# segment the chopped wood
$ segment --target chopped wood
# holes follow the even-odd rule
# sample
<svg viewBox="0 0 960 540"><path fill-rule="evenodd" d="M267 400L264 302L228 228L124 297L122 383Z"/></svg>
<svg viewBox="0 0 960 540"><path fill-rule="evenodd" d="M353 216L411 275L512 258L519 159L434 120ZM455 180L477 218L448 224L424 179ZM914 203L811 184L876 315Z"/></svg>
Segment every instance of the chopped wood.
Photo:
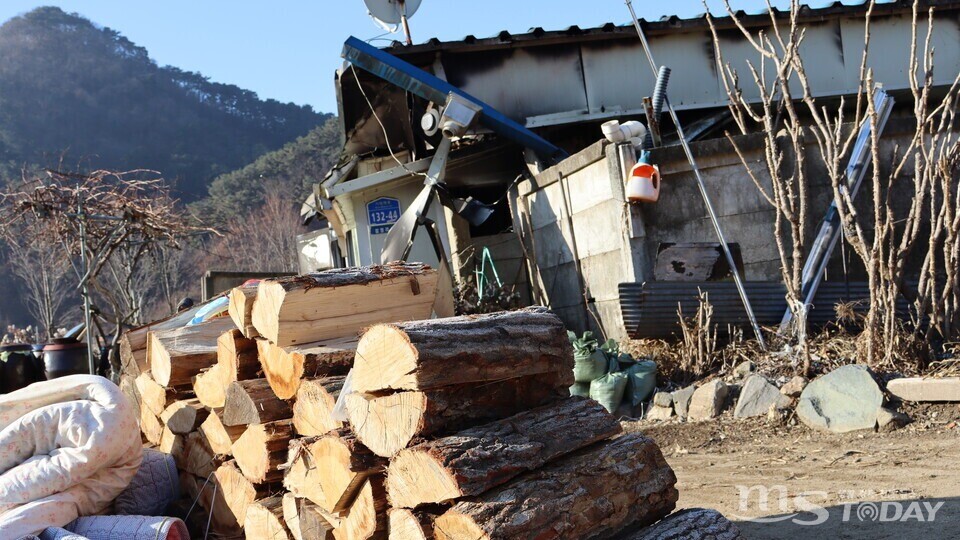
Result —
<svg viewBox="0 0 960 540"><path fill-rule="evenodd" d="M134 382L140 397L141 407L144 407L156 416L160 416L167 407L178 399L178 391L173 388L167 388L155 381L149 372L145 372L136 378ZM186 397L183 393L180 397Z"/></svg>
<svg viewBox="0 0 960 540"><path fill-rule="evenodd" d="M437 272L425 265L414 263L392 263L387 265L333 270L309 275L260 281L251 317L253 325L261 336L280 346L308 343L344 336L356 335L361 329L376 323L430 318L437 290Z"/></svg>
<svg viewBox="0 0 960 540"><path fill-rule="evenodd" d="M677 502L676 477L654 442L639 433L631 433L587 448L513 480L481 495L458 502L448 511L436 519L434 533L436 540L509 540L521 538L608 538L627 526L653 523L670 513Z"/></svg>
<svg viewBox="0 0 960 540"><path fill-rule="evenodd" d="M317 474L321 490L324 496L321 502L317 502L324 510L339 516L350 507L365 479L384 470L387 461L374 454L355 438L349 429L344 428L334 433L321 437L310 445L309 454Z"/></svg>
<svg viewBox="0 0 960 540"><path fill-rule="evenodd" d="M196 430L206 418L209 412L195 397L191 399L178 400L169 405L160 415L160 420L172 431L177 434L185 435Z"/></svg>
<svg viewBox="0 0 960 540"><path fill-rule="evenodd" d="M332 418L332 412L346 377L326 377L315 379L306 379L302 381L296 394L296 400L292 408L294 426L298 434L305 436L320 436L342 427L342 422Z"/></svg>
<svg viewBox="0 0 960 540"><path fill-rule="evenodd" d="M135 414L139 418L141 406L141 400L139 391L136 386L135 377L131 375L121 374L119 387L127 399L134 408Z"/></svg>
<svg viewBox="0 0 960 540"><path fill-rule="evenodd" d="M352 368L357 345L356 338L350 337L301 345L282 347L273 344L266 340L258 340L259 361L265 376L278 399L290 399L295 396L304 377L312 378L344 375Z"/></svg>
<svg viewBox="0 0 960 540"><path fill-rule="evenodd" d="M297 497L290 493L285 493L283 497L283 504L284 520L291 534L295 540L333 540L333 533L334 527L332 522L340 522L306 499Z"/></svg>
<svg viewBox="0 0 960 540"><path fill-rule="evenodd" d="M149 364L146 352L146 339L147 333L145 330L142 334L142 342L139 336L131 336L129 332L122 335L119 341L119 350L121 366L121 373L135 378L144 372L149 370ZM137 342L136 348L133 342Z"/></svg>
<svg viewBox="0 0 960 540"><path fill-rule="evenodd" d="M222 409L214 409L209 414L199 428L211 450L218 455L232 455L232 445L246 430L246 426L224 426L221 419L222 413Z"/></svg>
<svg viewBox="0 0 960 540"><path fill-rule="evenodd" d="M145 407L141 407L140 412L140 429L146 440L153 445L160 445L164 427L157 416Z"/></svg>
<svg viewBox="0 0 960 540"><path fill-rule="evenodd" d="M172 455L179 469L182 467L185 445L185 440L183 436L172 432L169 428L163 427L161 431L161 436L156 450Z"/></svg>
<svg viewBox="0 0 960 540"><path fill-rule="evenodd" d="M518 311L389 324L376 325L365 332L359 341L352 378L354 392L369 393L390 390L428 390L452 385L496 381L512 378L564 371L573 372L573 352L563 322L547 308L535 307Z"/></svg>
<svg viewBox="0 0 960 540"><path fill-rule="evenodd" d="M256 299L257 285L253 285L236 287L230 291L229 297L228 314L240 332L241 331L244 337L251 339L259 337L259 335L252 323L251 316L254 303Z"/></svg>
<svg viewBox="0 0 960 540"><path fill-rule="evenodd" d="M217 360L217 351L216 342L219 335L232 327L232 321L225 317L219 317L196 325L169 330L151 331L148 339L147 354L154 379L163 386L178 386L191 384L193 378L203 370L212 366Z"/></svg>
<svg viewBox="0 0 960 540"><path fill-rule="evenodd" d="M319 506L327 506L326 498L321 488L319 477L319 471L313 462L309 447L316 440L312 438L305 438L301 439L292 439L289 444L287 461L284 465L285 470L283 481L283 487L299 498L305 498Z"/></svg>
<svg viewBox="0 0 960 540"><path fill-rule="evenodd" d="M283 473L278 467L286 461L289 442L293 434L292 421L288 420L250 425L232 446L232 453L238 466L246 478L255 483L282 481Z"/></svg>
<svg viewBox="0 0 960 540"><path fill-rule="evenodd" d="M432 540L434 524L437 515L429 512L400 508L391 508L388 512L389 536L389 540Z"/></svg>
<svg viewBox="0 0 960 540"><path fill-rule="evenodd" d="M338 526L334 531L334 537L338 540L367 539L387 539L387 504L382 475L374 475L365 479L355 499L350 506L346 516L342 518Z"/></svg>
<svg viewBox="0 0 960 540"><path fill-rule="evenodd" d="M221 465L223 460L216 457L215 453L206 442L206 440L202 433L198 432L192 432L184 438L182 456L180 460L177 464L181 470L185 470L197 476L204 478L209 477Z"/></svg>
<svg viewBox="0 0 960 540"><path fill-rule="evenodd" d="M223 423L228 426L256 424L271 422L279 420L290 419L293 413L289 404L285 401L277 398L266 379L255 379L243 381L234 381L227 389L226 399L224 409Z"/></svg>
<svg viewBox="0 0 960 540"><path fill-rule="evenodd" d="M211 518L211 529L222 535L226 533L234 534L239 533L240 528L233 513L226 504L222 491L214 478L199 478L186 471L179 472L181 490L186 493L191 502L196 500Z"/></svg>
<svg viewBox="0 0 960 540"><path fill-rule="evenodd" d="M222 384L223 377L220 373L223 369L219 363L199 373L194 379L193 384L193 389L196 396L204 406L212 408L222 408L225 403L227 385Z"/></svg>
<svg viewBox="0 0 960 540"><path fill-rule="evenodd" d="M219 491L222 495L224 502L239 525L243 526L248 506L257 498L257 489L241 472L234 461L229 461L219 466L213 475L219 487Z"/></svg>
<svg viewBox="0 0 960 540"><path fill-rule="evenodd" d="M289 531L284 523L282 497L278 496L272 496L252 503L248 506L244 524L245 537L249 540L282 540L290 538Z"/></svg>
<svg viewBox="0 0 960 540"><path fill-rule="evenodd" d="M221 366L217 373L221 376L221 381L224 388L234 381L255 378L260 369L256 340L245 338L239 330L231 329L217 337L217 365Z"/></svg>
<svg viewBox="0 0 960 540"><path fill-rule="evenodd" d="M518 414L509 418L462 431L454 435L431 441L400 451L391 461L387 476L388 497L392 507L415 508L423 504L448 502L467 496L480 494L506 482L527 470L536 469L559 457L622 432L619 422L595 400L579 397L572 397L561 402Z"/></svg>
<svg viewBox="0 0 960 540"><path fill-rule="evenodd" d="M369 398L357 393L346 395L346 408L351 427L359 440L379 456L390 457L420 438L444 435L491 421L504 418L532 408L552 403L569 396L568 388L572 381L572 371L532 376L491 383L454 386L422 392L400 392L385 396Z"/></svg>

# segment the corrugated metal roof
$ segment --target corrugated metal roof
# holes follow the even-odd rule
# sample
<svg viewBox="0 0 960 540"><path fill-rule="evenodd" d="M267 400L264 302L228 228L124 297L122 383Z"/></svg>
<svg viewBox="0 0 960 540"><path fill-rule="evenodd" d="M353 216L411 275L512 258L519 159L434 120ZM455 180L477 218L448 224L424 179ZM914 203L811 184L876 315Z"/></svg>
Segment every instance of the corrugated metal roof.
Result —
<svg viewBox="0 0 960 540"><path fill-rule="evenodd" d="M575 41L636 38L632 23L620 24L609 22L599 27L583 29L576 25L565 29L548 31L538 26L525 33L513 34L505 29L494 36L483 38L469 35L458 41L442 41L436 38L432 38L423 43L408 46L397 40L385 48L393 54L404 55L462 48L478 49L534 46L574 40ZM850 1L828 1L804 4L800 8L800 19L806 22L823 20L831 18L866 14L868 0ZM692 17L664 16L657 20L640 19L645 31L653 35L708 28L706 12ZM874 17L911 12L913 4L912 0L877 0L874 10ZM739 10L735 12L746 26L769 25L770 12L766 9L750 12ZM960 9L960 0L921 0L922 8ZM732 20L722 12L716 12L712 14L719 27L733 26ZM775 7L771 11L782 19L788 16L790 10L780 10Z"/></svg>

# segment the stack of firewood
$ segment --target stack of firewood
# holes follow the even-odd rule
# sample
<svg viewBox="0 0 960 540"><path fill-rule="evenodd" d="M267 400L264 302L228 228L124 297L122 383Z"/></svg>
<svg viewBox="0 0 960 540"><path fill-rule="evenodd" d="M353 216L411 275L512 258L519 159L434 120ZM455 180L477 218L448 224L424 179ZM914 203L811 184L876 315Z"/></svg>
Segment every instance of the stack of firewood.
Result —
<svg viewBox="0 0 960 540"><path fill-rule="evenodd" d="M166 321L133 331L124 337L124 389L139 403L144 440L176 458L185 494L200 503L218 535L276 539L461 538L608 538L627 527L652 523L669 514L677 501L676 478L653 442L639 434L622 434L620 424L595 401L570 396L573 354L562 322L546 309L538 308L480 316L426 320L436 309L437 274L426 266L400 264L266 281L230 292L230 316L187 327Z"/></svg>

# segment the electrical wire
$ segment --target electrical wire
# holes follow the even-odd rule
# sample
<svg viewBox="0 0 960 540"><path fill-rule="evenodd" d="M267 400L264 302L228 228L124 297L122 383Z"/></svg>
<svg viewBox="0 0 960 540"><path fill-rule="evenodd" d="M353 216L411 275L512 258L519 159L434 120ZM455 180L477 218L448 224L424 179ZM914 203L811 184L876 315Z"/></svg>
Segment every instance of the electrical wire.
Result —
<svg viewBox="0 0 960 540"><path fill-rule="evenodd" d="M360 92L369 107L371 114L379 125L383 133L386 146L391 156L398 165L411 175L427 178L427 174L414 171L408 168L405 163L401 162L394 152L390 143L389 136L384 124L377 114L371 101L364 90L360 81L355 67L351 66L351 70Z"/></svg>

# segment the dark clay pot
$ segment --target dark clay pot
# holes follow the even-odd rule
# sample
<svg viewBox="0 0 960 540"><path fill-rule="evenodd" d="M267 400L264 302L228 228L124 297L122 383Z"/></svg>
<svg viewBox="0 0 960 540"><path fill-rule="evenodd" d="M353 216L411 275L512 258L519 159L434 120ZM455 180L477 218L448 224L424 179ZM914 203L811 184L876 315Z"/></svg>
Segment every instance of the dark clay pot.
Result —
<svg viewBox="0 0 960 540"><path fill-rule="evenodd" d="M43 348L43 358L45 369L46 379L49 380L75 374L89 374L86 344L72 340L57 339Z"/></svg>
<svg viewBox="0 0 960 540"><path fill-rule="evenodd" d="M0 355L6 355L6 361L0 362L0 393L9 393L27 386L43 379L43 372L32 352L30 345L15 344L0 347Z"/></svg>

